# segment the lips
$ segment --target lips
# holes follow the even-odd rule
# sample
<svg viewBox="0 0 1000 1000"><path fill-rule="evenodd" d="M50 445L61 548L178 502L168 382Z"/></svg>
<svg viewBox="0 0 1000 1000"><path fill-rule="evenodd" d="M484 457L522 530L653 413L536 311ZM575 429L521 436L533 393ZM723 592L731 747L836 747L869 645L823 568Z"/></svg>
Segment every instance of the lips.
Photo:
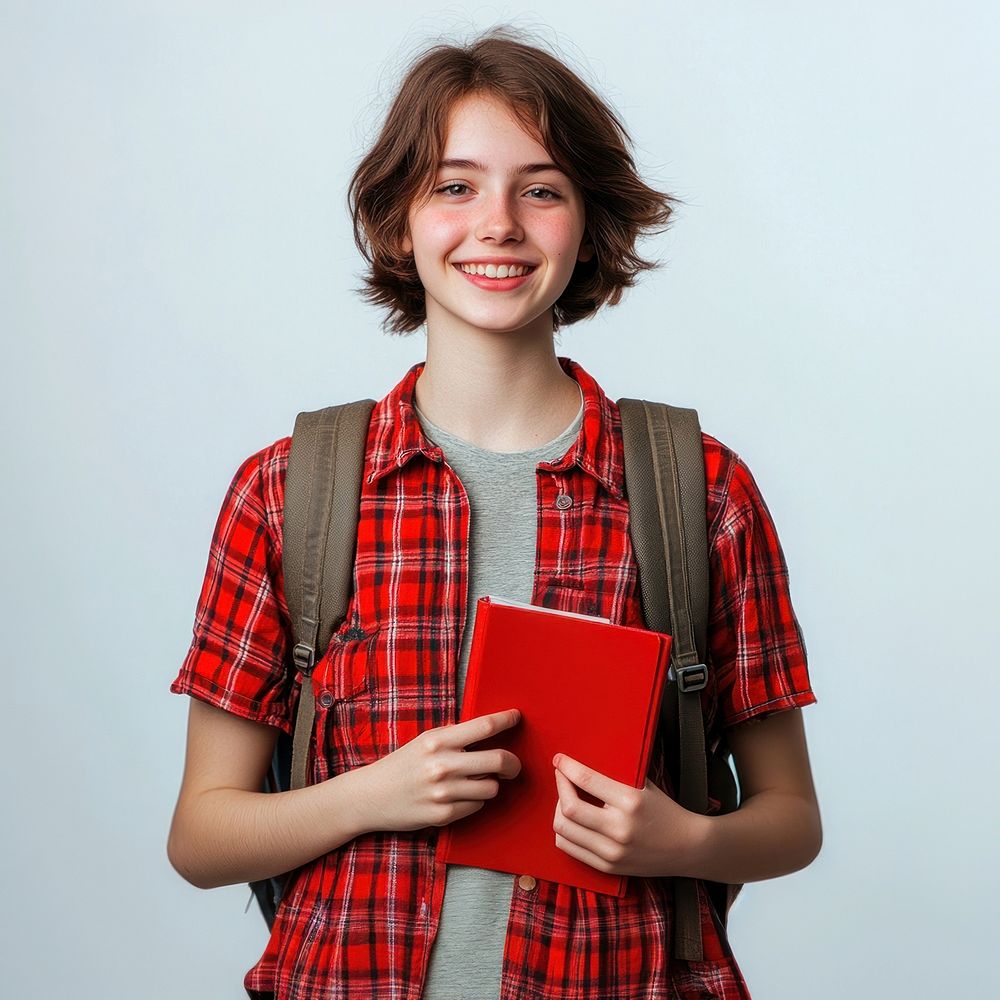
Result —
<svg viewBox="0 0 1000 1000"><path fill-rule="evenodd" d="M501 278L490 278L485 275L471 274L462 270L461 266L454 265L455 269L467 280L479 288L489 291L507 291L515 289L530 280L536 268L532 267L528 272L520 276Z"/></svg>

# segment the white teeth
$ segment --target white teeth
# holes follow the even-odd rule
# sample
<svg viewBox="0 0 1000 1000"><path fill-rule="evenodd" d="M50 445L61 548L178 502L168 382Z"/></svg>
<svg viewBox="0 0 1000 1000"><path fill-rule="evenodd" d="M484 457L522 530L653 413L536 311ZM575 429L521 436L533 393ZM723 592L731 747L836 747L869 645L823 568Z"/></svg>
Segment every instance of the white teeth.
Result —
<svg viewBox="0 0 1000 1000"><path fill-rule="evenodd" d="M493 278L502 278L520 276L528 272L531 268L519 265L491 264L461 264L461 268L465 273L476 274Z"/></svg>

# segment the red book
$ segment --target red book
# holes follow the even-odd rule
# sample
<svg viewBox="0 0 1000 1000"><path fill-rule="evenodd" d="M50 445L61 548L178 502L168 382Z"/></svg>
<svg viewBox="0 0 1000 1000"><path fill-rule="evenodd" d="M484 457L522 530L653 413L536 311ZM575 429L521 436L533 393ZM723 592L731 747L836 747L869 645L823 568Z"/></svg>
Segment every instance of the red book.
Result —
<svg viewBox="0 0 1000 1000"><path fill-rule="evenodd" d="M479 600L459 721L512 708L521 710L521 722L496 736L467 746L466 750L506 748L518 757L523 767L515 779L500 779L500 792L479 811L441 828L436 855L446 862L534 876L620 897L626 892L626 877L602 872L558 849L553 824L558 797L552 759L561 752L614 779L640 789L645 783L668 667L670 635L612 623L607 619L483 596ZM603 804L578 788L578 794L591 803Z"/></svg>

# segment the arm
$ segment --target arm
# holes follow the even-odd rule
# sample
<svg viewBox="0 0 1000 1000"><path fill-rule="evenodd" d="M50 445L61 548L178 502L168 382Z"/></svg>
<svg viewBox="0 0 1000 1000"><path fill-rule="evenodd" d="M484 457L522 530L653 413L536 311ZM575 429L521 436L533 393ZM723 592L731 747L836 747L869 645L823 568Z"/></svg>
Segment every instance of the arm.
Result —
<svg viewBox="0 0 1000 1000"><path fill-rule="evenodd" d="M187 754L182 786L166 848L173 868L199 889L255 881L285 873L337 848L361 834L377 830L413 830L444 825L480 809L499 791L498 779L514 779L520 771L520 761L507 750L464 751L466 744L481 741L519 722L520 713L506 711L427 731L382 759L301 789L271 793L259 791L272 756L277 733L274 727L252 722L193 698L190 707Z"/></svg>
<svg viewBox="0 0 1000 1000"><path fill-rule="evenodd" d="M822 843L821 818L814 788L800 708L777 713L732 727L727 734L740 783L742 801L737 811L719 816L698 816L693 826L689 872L692 876L721 882L744 883L778 877L807 867L819 853Z"/></svg>
<svg viewBox="0 0 1000 1000"><path fill-rule="evenodd" d="M167 845L168 860L183 878L200 889L254 881L282 874L336 848L363 832L363 821L358 808L357 772L346 772L318 785L280 793L261 792L263 778L271 761L278 729L242 718L191 697L185 770Z"/></svg>
<svg viewBox="0 0 1000 1000"><path fill-rule="evenodd" d="M722 816L704 816L685 809L650 781L641 790L615 781L566 756L557 754L555 777L559 795L553 825L558 847L597 869L618 874L647 876L686 876L723 882L742 883L777 877L806 867L818 854L822 841L820 817L811 775L800 708L734 726L728 733L743 796L739 810ZM575 789L579 787L607 803L601 808L581 799Z"/></svg>

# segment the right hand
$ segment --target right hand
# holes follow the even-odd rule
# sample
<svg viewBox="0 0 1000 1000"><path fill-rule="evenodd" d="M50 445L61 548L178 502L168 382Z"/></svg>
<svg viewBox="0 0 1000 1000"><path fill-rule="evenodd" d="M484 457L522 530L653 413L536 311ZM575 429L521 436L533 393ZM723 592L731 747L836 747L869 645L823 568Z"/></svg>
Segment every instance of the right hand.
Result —
<svg viewBox="0 0 1000 1000"><path fill-rule="evenodd" d="M350 773L364 780L361 791L366 827L371 831L412 831L431 826L442 827L482 809L499 791L499 778L512 779L520 772L521 762L512 752L503 749L463 750L466 745L484 740L520 722L520 711L513 709L477 717L463 722L427 730L385 757Z"/></svg>

